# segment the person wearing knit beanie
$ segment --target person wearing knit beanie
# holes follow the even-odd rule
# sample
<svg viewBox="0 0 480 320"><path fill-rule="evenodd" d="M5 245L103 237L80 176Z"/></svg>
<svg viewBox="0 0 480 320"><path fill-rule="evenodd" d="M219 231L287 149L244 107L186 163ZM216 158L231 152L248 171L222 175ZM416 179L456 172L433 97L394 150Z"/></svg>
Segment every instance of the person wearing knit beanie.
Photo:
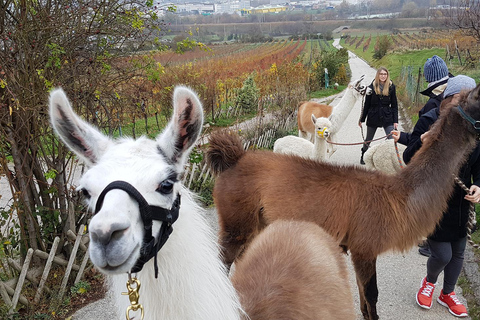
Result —
<svg viewBox="0 0 480 320"><path fill-rule="evenodd" d="M452 76L449 72L448 68L444 60L435 54L434 56L428 59L427 60L424 65L424 75L425 79L428 83L427 89L420 92L423 96L424 95L430 98L429 99L422 109L418 113L419 117L431 110L439 106L443 98L443 92L446 88L448 79Z"/></svg>
<svg viewBox="0 0 480 320"><path fill-rule="evenodd" d="M427 60L424 65L424 76L427 82L432 83L433 83L442 79L446 77L448 77L448 68L444 60L435 54L432 58L427 59Z"/></svg>
<svg viewBox="0 0 480 320"><path fill-rule="evenodd" d="M463 266L468 232L467 225L469 218L469 209L471 204L476 198L470 197L470 193L478 195L480 188L480 143L470 153L462 167L457 172L457 176L469 190L469 194L459 187L454 188L444 212L441 220L437 225L434 231L427 236L427 245L419 249L420 254L428 256L425 275L416 294L416 301L419 306L429 310L433 302L433 294L439 275L443 272L443 286L437 300L440 304L448 309L450 313L457 317L468 317L468 310L456 297L454 290ZM448 116L446 112L441 115L442 109L457 106L462 96L460 92L476 88L475 80L462 74L448 79L447 85L443 94L444 98L439 107L431 110L420 117L414 127L409 143L403 154L403 161L408 164L419 150L429 146L435 138L435 134L429 130L440 117ZM450 113L451 118L458 113ZM428 163L423 168L428 170ZM435 166L434 159L431 165ZM439 157L436 161L442 161Z"/></svg>
<svg viewBox="0 0 480 320"><path fill-rule="evenodd" d="M470 77L463 75L459 75L448 79L447 86L443 94L444 99L448 97L459 93L463 90L470 90L476 87L476 83L474 79Z"/></svg>
<svg viewBox="0 0 480 320"><path fill-rule="evenodd" d="M424 65L424 77L429 84L427 89L420 92L423 95L429 97L429 99L425 105L419 110L418 114L419 118L431 110L439 107L441 102L443 99L443 93L447 86L448 79L452 76L449 72L448 68L444 60L435 54L433 57L427 59ZM403 132L393 131L393 137L395 141L404 145L408 145L412 133Z"/></svg>

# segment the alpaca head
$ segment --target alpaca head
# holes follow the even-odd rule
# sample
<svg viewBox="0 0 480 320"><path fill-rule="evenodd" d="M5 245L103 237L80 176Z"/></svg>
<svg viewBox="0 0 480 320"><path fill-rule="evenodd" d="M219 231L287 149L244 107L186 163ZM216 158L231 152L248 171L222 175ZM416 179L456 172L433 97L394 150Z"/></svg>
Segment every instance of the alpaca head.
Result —
<svg viewBox="0 0 480 320"><path fill-rule="evenodd" d="M50 93L50 110L51 122L56 132L69 148L88 164L89 169L79 181L79 188L83 193L91 210L95 208L102 191L114 181L123 181L134 187L147 203L147 207L162 208L168 212L175 204L181 189L180 182L185 162L199 135L203 124L203 111L200 101L192 91L184 87L176 87L173 99L174 109L172 118L164 131L158 135L155 141L143 137L137 140L129 139L120 139L115 141L104 135L98 130L81 119L75 114L63 90L57 89ZM110 274L124 273L130 271L145 250L144 235L150 233L145 222L144 208L140 209L140 201L123 189L114 188L104 194L103 203L96 211L89 225L91 243L89 248L91 260L100 271ZM164 222L153 220L151 235L155 238L152 243L156 242L161 226Z"/></svg>
<svg viewBox="0 0 480 320"><path fill-rule="evenodd" d="M332 124L329 119L325 117L321 117L317 118L312 113L312 121L314 125L315 129L315 136L322 139L326 139L330 134L330 129L332 125Z"/></svg>

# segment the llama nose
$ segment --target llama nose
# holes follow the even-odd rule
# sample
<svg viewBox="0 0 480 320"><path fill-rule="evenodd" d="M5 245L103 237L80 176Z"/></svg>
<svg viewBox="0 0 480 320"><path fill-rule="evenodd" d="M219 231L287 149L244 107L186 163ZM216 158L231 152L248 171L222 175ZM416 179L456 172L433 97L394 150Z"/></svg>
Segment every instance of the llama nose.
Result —
<svg viewBox="0 0 480 320"><path fill-rule="evenodd" d="M129 227L129 223L125 221L126 222L115 222L108 224L98 225L90 227L90 233L92 242L97 242L103 245L107 245L112 241L117 240L122 237L124 233Z"/></svg>

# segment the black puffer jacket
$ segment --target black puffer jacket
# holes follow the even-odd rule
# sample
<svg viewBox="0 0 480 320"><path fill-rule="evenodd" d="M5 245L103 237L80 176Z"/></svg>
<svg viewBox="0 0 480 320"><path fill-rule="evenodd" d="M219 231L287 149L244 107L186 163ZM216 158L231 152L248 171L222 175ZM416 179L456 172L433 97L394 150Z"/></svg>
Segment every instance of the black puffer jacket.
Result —
<svg viewBox="0 0 480 320"><path fill-rule="evenodd" d="M378 95L374 92L373 83L369 87L372 91L372 95L367 95L365 101L364 106L360 120L360 122L366 122L367 126L372 127L385 127L394 123L398 123L398 105L395 84L390 83L388 96Z"/></svg>
<svg viewBox="0 0 480 320"><path fill-rule="evenodd" d="M428 238L439 242L451 242L459 240L467 235L466 225L468 221L470 202L464 199L466 193L456 184L455 189L448 203L448 207L443 216L439 224L434 231ZM440 109L436 108L428 112L420 117L412 133L408 146L403 155L404 160L407 164L415 153L422 145L420 137L424 132L428 131L431 125L438 119ZM458 176L468 188L472 185L472 177L475 185L480 186L480 146L479 143L469 156L467 161L459 171Z"/></svg>
<svg viewBox="0 0 480 320"><path fill-rule="evenodd" d="M419 117L431 110L439 107L441 102L443 99L443 93L447 85L448 79L449 78L439 81L431 86L425 90L420 92L423 95L429 97L429 99L425 105L419 112Z"/></svg>

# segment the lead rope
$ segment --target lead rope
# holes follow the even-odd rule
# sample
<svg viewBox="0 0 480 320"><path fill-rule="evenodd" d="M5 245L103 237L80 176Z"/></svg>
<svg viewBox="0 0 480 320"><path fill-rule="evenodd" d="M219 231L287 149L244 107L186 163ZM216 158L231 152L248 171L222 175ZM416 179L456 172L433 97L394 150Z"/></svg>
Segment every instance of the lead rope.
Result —
<svg viewBox="0 0 480 320"><path fill-rule="evenodd" d="M359 123L361 123L361 119L364 111L364 105L365 95L363 95L362 98L362 105L359 121ZM363 126L360 126L361 130L362 140L365 141L364 133L363 130Z"/></svg>
<svg viewBox="0 0 480 320"><path fill-rule="evenodd" d="M397 157L398 163L399 161L400 168L404 169L404 164L401 158L398 147L397 143L395 140L394 144Z"/></svg>
<svg viewBox="0 0 480 320"><path fill-rule="evenodd" d="M474 203L470 202L469 213L469 218L466 226L467 228L467 239L470 245L477 249L480 248L480 245L474 243L472 239L471 238L472 229L476 220L475 206ZM470 195L471 193L469 189L467 187L457 176L454 176L455 181L466 193Z"/></svg>

